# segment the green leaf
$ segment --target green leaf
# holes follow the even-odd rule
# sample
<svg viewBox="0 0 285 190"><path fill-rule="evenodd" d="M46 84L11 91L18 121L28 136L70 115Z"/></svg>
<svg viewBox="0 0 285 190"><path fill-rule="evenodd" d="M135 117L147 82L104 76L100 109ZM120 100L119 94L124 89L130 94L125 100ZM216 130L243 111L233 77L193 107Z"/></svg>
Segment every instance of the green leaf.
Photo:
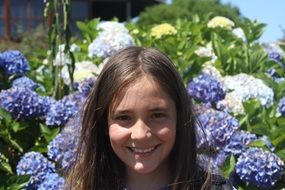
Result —
<svg viewBox="0 0 285 190"><path fill-rule="evenodd" d="M279 135L281 136L279 136L275 139L272 141L272 143L274 146L278 146L280 144L285 142L285 133L281 134Z"/></svg>
<svg viewBox="0 0 285 190"><path fill-rule="evenodd" d="M254 116L256 112L261 106L259 101L255 99L251 100L250 100L243 103L243 104L245 111L249 116L250 118L253 114Z"/></svg>
<svg viewBox="0 0 285 190"><path fill-rule="evenodd" d="M5 124L5 125L9 125L12 121L13 119L10 113L7 111L3 109L0 109L0 121L3 120L4 120Z"/></svg>
<svg viewBox="0 0 285 190"><path fill-rule="evenodd" d="M282 150L281 150L275 153L283 160L285 160L285 149L284 149Z"/></svg>
<svg viewBox="0 0 285 190"><path fill-rule="evenodd" d="M60 129L60 127L52 128L50 128L44 125L45 124L40 124L40 126L41 132L46 141L49 142L59 133Z"/></svg>
<svg viewBox="0 0 285 190"><path fill-rule="evenodd" d="M256 140L251 142L246 146L251 147L256 147L263 148L267 147L266 143L262 140Z"/></svg>
<svg viewBox="0 0 285 190"><path fill-rule="evenodd" d="M18 132L25 129L29 127L29 124L24 122L18 123L20 122L14 122L13 121L12 128L14 132Z"/></svg>
<svg viewBox="0 0 285 190"><path fill-rule="evenodd" d="M13 174L12 167L10 166L8 158L7 158L2 154L0 152L0 169L4 171L5 172L10 173L8 174Z"/></svg>
<svg viewBox="0 0 285 190"><path fill-rule="evenodd" d="M30 175L15 175L17 176L13 176L8 179L6 183L7 187L7 190L20 190L24 189L24 187L29 180L30 179Z"/></svg>
<svg viewBox="0 0 285 190"><path fill-rule="evenodd" d="M222 172L224 177L227 179L228 179L230 175L233 171L235 167L236 161L233 155L230 155L230 157L229 155L223 164L220 168Z"/></svg>

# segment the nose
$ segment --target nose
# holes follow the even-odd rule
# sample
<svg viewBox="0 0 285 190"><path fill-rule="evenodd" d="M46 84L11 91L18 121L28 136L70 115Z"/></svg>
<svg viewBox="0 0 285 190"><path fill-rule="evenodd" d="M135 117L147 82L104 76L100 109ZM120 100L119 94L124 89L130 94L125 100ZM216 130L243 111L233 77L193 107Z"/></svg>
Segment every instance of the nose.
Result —
<svg viewBox="0 0 285 190"><path fill-rule="evenodd" d="M137 120L137 122L132 126L131 137L134 140L139 140L149 138L151 135L151 131L148 125L142 120Z"/></svg>

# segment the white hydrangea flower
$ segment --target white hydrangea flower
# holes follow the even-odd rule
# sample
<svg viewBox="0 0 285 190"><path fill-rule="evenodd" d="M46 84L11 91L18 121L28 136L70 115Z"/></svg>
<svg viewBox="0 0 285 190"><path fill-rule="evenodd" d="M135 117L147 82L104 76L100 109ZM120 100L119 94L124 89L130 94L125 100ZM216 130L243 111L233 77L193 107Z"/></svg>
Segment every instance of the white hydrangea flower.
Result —
<svg viewBox="0 0 285 190"><path fill-rule="evenodd" d="M244 108L242 102L242 101L235 93L235 91L234 91L227 93L224 99L218 102L217 103L217 108L220 109L221 109L230 113L240 114L244 114Z"/></svg>
<svg viewBox="0 0 285 190"><path fill-rule="evenodd" d="M194 53L200 57L211 57L211 61L209 62L214 63L217 59L217 57L213 51L212 48L210 44L208 44L207 47L198 47L198 49L196 49Z"/></svg>
<svg viewBox="0 0 285 190"><path fill-rule="evenodd" d="M110 56L119 50L129 46L134 45L134 41L127 29L123 24L115 22L103 22L98 25L98 28L102 30L90 45L89 44L88 51L88 56L92 58L92 57L96 56L105 58Z"/></svg>
<svg viewBox="0 0 285 190"><path fill-rule="evenodd" d="M259 100L262 106L270 107L273 103L273 100L274 94L272 89L265 85L263 81L252 76L242 73L239 74L234 76L227 76L223 78L223 82L228 91L234 91L235 95L240 99L243 101L249 100L250 99L255 98Z"/></svg>
<svg viewBox="0 0 285 190"><path fill-rule="evenodd" d="M83 61L81 62L76 62L75 64L75 68L73 78L74 76L74 82L79 82L87 78L93 78L99 75L105 63L106 62L103 62L97 66L97 65L90 61ZM70 84L70 80L67 66L64 66L61 72L61 76L66 84Z"/></svg>
<svg viewBox="0 0 285 190"><path fill-rule="evenodd" d="M77 44L73 43L70 47L70 51L73 52L79 52L80 50L80 48Z"/></svg>
<svg viewBox="0 0 285 190"><path fill-rule="evenodd" d="M103 31L111 32L116 33L124 33L128 34L129 32L127 28L125 27L123 23L120 23L112 21L102 21L104 22L100 22L97 26L97 28Z"/></svg>
<svg viewBox="0 0 285 190"><path fill-rule="evenodd" d="M208 74L212 76L216 79L221 82L223 82L222 77L222 76L219 70L211 64L209 63L205 63L203 66L202 70L200 71L203 73L204 73Z"/></svg>
<svg viewBox="0 0 285 190"><path fill-rule="evenodd" d="M58 66L62 66L66 65L71 64L71 60L68 55L64 53L65 45L66 44L62 44L58 46L58 51L56 55L55 60L53 62L54 65Z"/></svg>
<svg viewBox="0 0 285 190"><path fill-rule="evenodd" d="M243 41L246 41L246 37L244 32L242 28L238 27L239 28L234 28L232 31L234 35L238 38L239 38Z"/></svg>

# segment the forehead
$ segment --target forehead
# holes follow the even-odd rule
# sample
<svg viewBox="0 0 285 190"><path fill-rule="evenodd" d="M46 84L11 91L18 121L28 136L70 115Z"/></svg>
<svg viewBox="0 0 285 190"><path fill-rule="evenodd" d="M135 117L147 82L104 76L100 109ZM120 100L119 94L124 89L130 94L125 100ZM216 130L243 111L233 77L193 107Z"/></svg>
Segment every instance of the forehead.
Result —
<svg viewBox="0 0 285 190"><path fill-rule="evenodd" d="M110 107L112 110L120 105L124 104L124 105L132 103L135 101L139 103L145 101L144 104L148 103L149 104L154 103L158 104L159 102L172 101L168 94L166 92L157 81L155 81L152 77L146 76L144 76L130 83L119 91L120 92L116 93L113 99Z"/></svg>

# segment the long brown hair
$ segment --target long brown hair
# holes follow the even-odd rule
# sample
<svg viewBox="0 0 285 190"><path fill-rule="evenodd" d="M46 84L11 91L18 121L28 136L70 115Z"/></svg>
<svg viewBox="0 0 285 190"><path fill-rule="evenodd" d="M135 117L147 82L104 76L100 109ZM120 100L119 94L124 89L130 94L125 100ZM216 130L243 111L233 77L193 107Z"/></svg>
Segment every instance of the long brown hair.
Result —
<svg viewBox="0 0 285 190"><path fill-rule="evenodd" d="M123 189L124 183L125 169L123 163L116 156L111 147L108 132L108 125L107 120L110 105L120 90L137 79L144 75L151 76L155 81L159 83L166 93L172 98L175 103L177 112L177 120L176 141L170 156L170 166L173 177L172 183L168 185L172 189L201 189L205 179L198 168L196 147L195 124L195 119L193 116L191 99L188 95L182 80L168 56L153 48L133 47L129 47L120 51L111 57L106 64L97 79L95 85L86 102L82 124L81 135L77 155L77 160L69 173L68 186L70 189L97 190L116 190Z"/></svg>

